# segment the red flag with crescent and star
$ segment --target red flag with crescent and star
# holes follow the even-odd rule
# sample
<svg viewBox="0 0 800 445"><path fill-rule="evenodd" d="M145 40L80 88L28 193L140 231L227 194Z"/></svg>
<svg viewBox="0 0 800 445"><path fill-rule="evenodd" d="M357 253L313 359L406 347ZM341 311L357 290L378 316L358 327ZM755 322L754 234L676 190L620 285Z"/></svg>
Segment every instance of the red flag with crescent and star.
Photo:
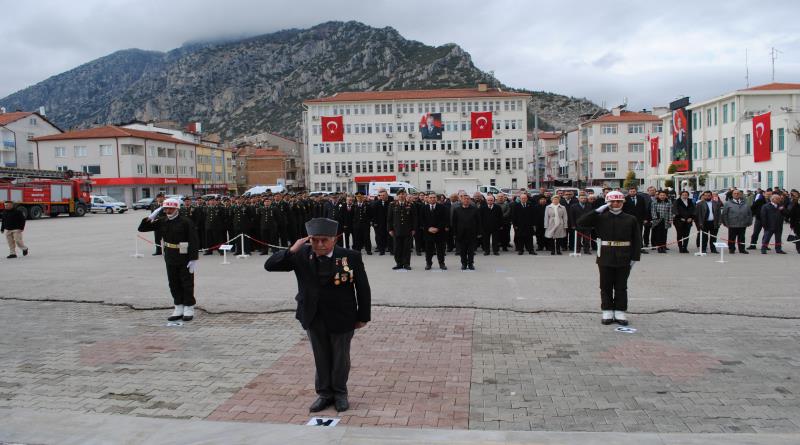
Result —
<svg viewBox="0 0 800 445"><path fill-rule="evenodd" d="M492 116L492 112L471 112L471 138L475 139L492 138L493 133Z"/></svg>
<svg viewBox="0 0 800 445"><path fill-rule="evenodd" d="M322 142L342 142L344 139L344 133L343 116L322 116Z"/></svg>
<svg viewBox="0 0 800 445"><path fill-rule="evenodd" d="M650 145L651 167L658 167L660 161L659 144L659 136L649 137Z"/></svg>
<svg viewBox="0 0 800 445"><path fill-rule="evenodd" d="M752 120L753 126L753 140L754 148L753 152L754 158L754 162L762 162L769 161L771 158L770 150L771 142L771 113L769 112L756 116L754 116Z"/></svg>

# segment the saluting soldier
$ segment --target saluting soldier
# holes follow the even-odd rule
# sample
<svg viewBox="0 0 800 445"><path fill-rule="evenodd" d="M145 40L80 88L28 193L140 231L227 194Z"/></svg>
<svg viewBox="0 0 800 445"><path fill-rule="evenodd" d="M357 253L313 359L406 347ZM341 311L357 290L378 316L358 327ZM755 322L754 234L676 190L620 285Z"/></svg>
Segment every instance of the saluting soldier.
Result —
<svg viewBox="0 0 800 445"><path fill-rule="evenodd" d="M278 227L277 222L276 209L272 202L271 196L265 197L264 204L259 209L260 236L261 240L275 246ZM266 255L269 250L269 246L263 246L262 255ZM273 253L277 252L278 249L273 247Z"/></svg>
<svg viewBox="0 0 800 445"><path fill-rule="evenodd" d="M162 239L162 235L160 231L156 229L154 232L154 241L156 249L155 253L152 254L153 256L162 255L162 248L161 244ZM149 211L153 212L162 206L165 199L164 193L158 193L155 199L151 203L149 207Z"/></svg>
<svg viewBox="0 0 800 445"><path fill-rule="evenodd" d="M613 191L606 195L605 204L594 211L580 216L576 224L581 227L594 228L598 239L598 257L596 261L599 269L601 296L602 324L608 325L614 322L624 326L629 324L626 315L628 303L627 282L634 263L640 260L642 243L641 230L636 216L623 212L625 197L621 192Z"/></svg>
<svg viewBox="0 0 800 445"><path fill-rule="evenodd" d="M397 200L390 205L387 217L387 226L389 234L394 239L394 256L396 264L393 270L405 269L410 270L411 243L418 226L416 210L412 203L406 200L406 192L403 188L397 191Z"/></svg>
<svg viewBox="0 0 800 445"><path fill-rule="evenodd" d="M194 293L194 275L198 258L199 243L196 230L193 224L189 218L180 216L179 208L181 203L176 199L168 199L163 202L163 206L158 208L142 220L138 228L138 232L158 231L163 235L164 257L166 265L169 287L174 303L174 311L168 318L169 322L178 320L189 321L193 319L195 302ZM159 217L163 213L164 217Z"/></svg>
<svg viewBox="0 0 800 445"><path fill-rule="evenodd" d="M352 222L353 232L353 249L360 252L362 248L366 250L367 255L372 255L372 245L370 237L370 228L372 217L370 208L365 201L365 195L361 192L356 192L356 203L354 206Z"/></svg>

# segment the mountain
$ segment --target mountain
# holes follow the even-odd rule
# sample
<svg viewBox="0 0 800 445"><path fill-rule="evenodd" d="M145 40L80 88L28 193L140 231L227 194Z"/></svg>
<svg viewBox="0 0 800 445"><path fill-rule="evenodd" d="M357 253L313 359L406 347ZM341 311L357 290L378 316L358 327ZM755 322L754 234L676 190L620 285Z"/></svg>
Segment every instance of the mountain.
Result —
<svg viewBox="0 0 800 445"><path fill-rule="evenodd" d="M476 86L480 80L505 89L493 76L476 68L469 54L454 43L435 47L405 39L393 28L375 28L353 21L324 23L308 29L291 29L235 41L195 42L165 53L133 49L123 50L95 60L0 99L0 104L8 109L32 110L44 105L49 118L64 129L135 120L151 121L203 122L204 132L221 134L224 139L268 131L292 137L299 137L303 100L342 91L455 88ZM575 127L579 115L596 111L600 108L589 101L546 92L532 92L542 129Z"/></svg>

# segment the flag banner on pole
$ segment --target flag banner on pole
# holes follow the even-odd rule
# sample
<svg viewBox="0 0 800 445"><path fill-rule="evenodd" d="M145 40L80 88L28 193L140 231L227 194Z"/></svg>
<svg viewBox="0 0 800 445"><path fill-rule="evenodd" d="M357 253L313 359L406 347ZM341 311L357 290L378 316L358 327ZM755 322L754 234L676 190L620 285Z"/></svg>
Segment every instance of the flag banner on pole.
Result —
<svg viewBox="0 0 800 445"><path fill-rule="evenodd" d="M493 129L492 112L471 112L471 139L485 139L492 138L493 134Z"/></svg>
<svg viewBox="0 0 800 445"><path fill-rule="evenodd" d="M769 161L771 158L770 150L771 142L771 113L769 112L756 116L754 116L752 120L753 126L753 135L754 151L753 149L754 162L762 162Z"/></svg>
<svg viewBox="0 0 800 445"><path fill-rule="evenodd" d="M650 145L651 163L651 167L658 167L660 162L659 141L659 137L655 136L650 138Z"/></svg>
<svg viewBox="0 0 800 445"><path fill-rule="evenodd" d="M343 116L333 116L329 117L325 116L322 117L322 142L342 142L344 139L344 133Z"/></svg>

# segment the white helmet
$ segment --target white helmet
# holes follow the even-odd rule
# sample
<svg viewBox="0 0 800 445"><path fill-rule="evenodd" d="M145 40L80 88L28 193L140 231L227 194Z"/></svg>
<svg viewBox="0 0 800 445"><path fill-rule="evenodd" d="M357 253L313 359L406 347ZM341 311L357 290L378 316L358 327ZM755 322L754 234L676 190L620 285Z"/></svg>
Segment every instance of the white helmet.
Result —
<svg viewBox="0 0 800 445"><path fill-rule="evenodd" d="M177 199L173 198L168 198L170 199L166 199L162 204L162 207L167 208L172 208L179 209L180 207L180 203Z"/></svg>
<svg viewBox="0 0 800 445"><path fill-rule="evenodd" d="M607 195L606 194L605 201L623 201L626 199L625 198L624 194L618 191L611 191Z"/></svg>

